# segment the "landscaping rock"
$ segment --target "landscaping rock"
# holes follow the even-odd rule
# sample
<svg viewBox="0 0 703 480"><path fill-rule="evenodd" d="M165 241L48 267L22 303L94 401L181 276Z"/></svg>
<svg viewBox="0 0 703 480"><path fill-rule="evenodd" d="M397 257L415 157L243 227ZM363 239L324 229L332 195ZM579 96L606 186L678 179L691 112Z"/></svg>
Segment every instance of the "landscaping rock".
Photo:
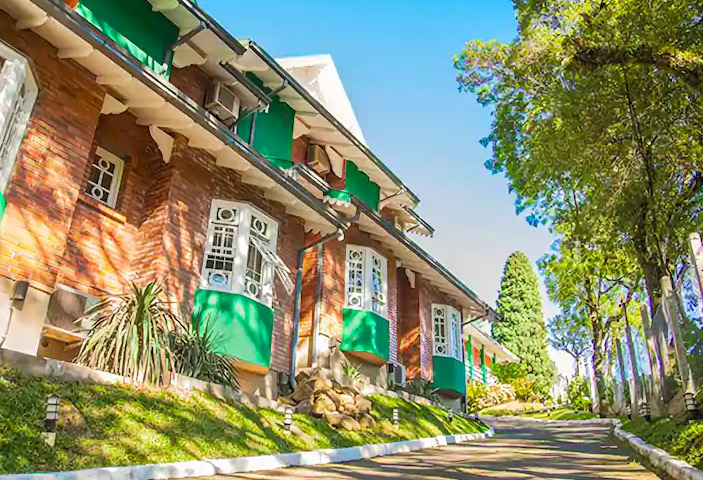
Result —
<svg viewBox="0 0 703 480"><path fill-rule="evenodd" d="M374 418L370 415L366 413L365 413L360 416L359 421L361 428L366 429L372 428L376 426L376 422Z"/></svg>
<svg viewBox="0 0 703 480"><path fill-rule="evenodd" d="M313 388L309 383L304 383L306 384L299 385L295 392L293 393L291 397L295 402L299 402L310 397L314 393Z"/></svg>
<svg viewBox="0 0 703 480"><path fill-rule="evenodd" d="M339 396L340 403L343 405L350 404L355 404L354 396L349 394L350 393L341 393Z"/></svg>
<svg viewBox="0 0 703 480"><path fill-rule="evenodd" d="M366 398L358 394L355 398L356 407L360 413L368 413L370 410L372 406L372 402Z"/></svg>
<svg viewBox="0 0 703 480"><path fill-rule="evenodd" d="M330 426L335 427L340 425L343 418L343 415L335 412L328 412L323 415L324 419Z"/></svg>
<svg viewBox="0 0 703 480"><path fill-rule="evenodd" d="M76 434L85 432L87 429L87 423L84 417L76 407L71 403L65 400L61 402L59 409L58 426L60 430Z"/></svg>
<svg viewBox="0 0 703 480"><path fill-rule="evenodd" d="M310 373L305 371L302 371L297 374L295 378L297 386L298 385L300 385L307 382L307 381L310 377Z"/></svg>
<svg viewBox="0 0 703 480"><path fill-rule="evenodd" d="M297 402L290 396L282 396L278 398L278 404L281 405L290 405L295 406Z"/></svg>
<svg viewBox="0 0 703 480"><path fill-rule="evenodd" d="M325 392L326 395L334 402L338 409L341 405L341 400L338 392L334 390L334 388Z"/></svg>
<svg viewBox="0 0 703 480"><path fill-rule="evenodd" d="M352 431L356 431L361 429L361 425L357 420L350 416L343 415L340 423L340 427L346 430Z"/></svg>
<svg viewBox="0 0 703 480"><path fill-rule="evenodd" d="M334 402L325 394L320 394L315 400L312 406L312 413L321 416L325 416L323 414L337 411L337 408Z"/></svg>
<svg viewBox="0 0 703 480"><path fill-rule="evenodd" d="M317 376L308 380L313 383L313 390L314 394L327 392L333 388L332 382L326 378L320 375Z"/></svg>
<svg viewBox="0 0 703 480"><path fill-rule="evenodd" d="M295 412L301 414L310 415L312 412L313 405L311 400L309 399L305 399L300 402L295 408Z"/></svg>
<svg viewBox="0 0 703 480"><path fill-rule="evenodd" d="M346 403L348 404L343 404L340 408L340 412L355 417L360 413L358 408L356 404L350 403Z"/></svg>

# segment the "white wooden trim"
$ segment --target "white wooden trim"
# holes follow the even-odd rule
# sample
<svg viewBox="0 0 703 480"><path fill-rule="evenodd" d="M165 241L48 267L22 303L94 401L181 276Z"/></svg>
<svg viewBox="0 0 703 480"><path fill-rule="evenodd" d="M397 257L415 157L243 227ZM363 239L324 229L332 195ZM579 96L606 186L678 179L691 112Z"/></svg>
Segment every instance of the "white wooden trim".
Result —
<svg viewBox="0 0 703 480"><path fill-rule="evenodd" d="M108 190L108 198L106 202L96 197L89 191L86 191L87 194L112 208L116 206L121 184L124 166L124 160L108 151L98 146L95 153L96 157L91 165L91 171L94 164L100 159L104 159L114 164L115 168L110 186Z"/></svg>
<svg viewBox="0 0 703 480"><path fill-rule="evenodd" d="M358 245L348 244L346 248L345 263L345 308L369 311L373 311L372 305L373 285L373 258L376 257L382 261L381 265L383 307L382 312L375 312L384 318L388 319L388 306L389 302L388 295L388 261L386 257L372 248ZM363 253L362 281L363 287L361 306L350 305L348 292L349 262L348 258L350 250L357 250Z"/></svg>

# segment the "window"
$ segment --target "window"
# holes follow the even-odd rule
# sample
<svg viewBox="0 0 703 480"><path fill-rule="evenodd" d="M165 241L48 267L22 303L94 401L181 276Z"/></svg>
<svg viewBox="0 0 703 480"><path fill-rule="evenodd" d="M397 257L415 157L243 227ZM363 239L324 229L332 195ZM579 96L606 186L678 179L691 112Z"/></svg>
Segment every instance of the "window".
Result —
<svg viewBox="0 0 703 480"><path fill-rule="evenodd" d="M270 306L272 302L274 275L278 276L289 295L294 289L291 271L281 259L276 255L277 223L250 205L246 204L219 200L213 200L210 214L207 241L201 276L201 283L203 288L243 294Z"/></svg>
<svg viewBox="0 0 703 480"><path fill-rule="evenodd" d="M91 168L89 180L86 187L86 193L97 200L113 208L116 206L124 163L122 159L99 147L96 149L96 156Z"/></svg>
<svg viewBox="0 0 703 480"><path fill-rule="evenodd" d="M349 245L346 251L346 294L345 307L353 309L368 310L385 317L387 316L387 260L372 249L365 247Z"/></svg>
<svg viewBox="0 0 703 480"><path fill-rule="evenodd" d="M451 306L438 304L432 304L432 310L434 341L434 355L448 356L462 361L461 341L462 333L462 321L460 312Z"/></svg>
<svg viewBox="0 0 703 480"><path fill-rule="evenodd" d="M38 92L37 85L26 59L13 49L0 41L0 193L5 191L9 182L12 171Z"/></svg>

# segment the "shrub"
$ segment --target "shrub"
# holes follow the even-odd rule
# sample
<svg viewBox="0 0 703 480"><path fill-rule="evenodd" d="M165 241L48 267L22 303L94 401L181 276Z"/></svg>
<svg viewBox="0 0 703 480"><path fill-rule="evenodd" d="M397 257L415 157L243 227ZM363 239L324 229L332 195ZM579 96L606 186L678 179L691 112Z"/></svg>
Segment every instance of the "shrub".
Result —
<svg viewBox="0 0 703 480"><path fill-rule="evenodd" d="M131 379L137 382L164 383L173 370L170 336L174 333L185 329L179 318L172 313L167 302L162 299L163 288L159 283L151 282L141 288L131 283L128 293L106 297L86 312L85 319L92 322L93 326L88 333L78 356L78 362L90 367L114 373Z"/></svg>
<svg viewBox="0 0 703 480"><path fill-rule="evenodd" d="M432 382L422 379L418 379L410 382L407 382L405 386L398 386L397 388L411 394L423 397L435 403L439 403L439 398L437 394L437 390L433 387Z"/></svg>
<svg viewBox="0 0 703 480"><path fill-rule="evenodd" d="M515 391L516 397L519 400L525 402L532 400L536 395L536 391L534 383L528 378L523 376L512 380L511 384Z"/></svg>
<svg viewBox="0 0 703 480"><path fill-rule="evenodd" d="M576 377L571 381L567 387L567 391L566 393L569 406L578 411L591 411L592 402L590 398L590 388L588 382L580 377Z"/></svg>
<svg viewBox="0 0 703 480"><path fill-rule="evenodd" d="M362 375L360 371L360 367L348 361L344 361L341 366L341 370L343 375L349 379L349 381L353 382L361 379Z"/></svg>
<svg viewBox="0 0 703 480"><path fill-rule="evenodd" d="M468 382L467 386L466 401L467 413L474 413L485 408L484 401L489 390L485 384L477 382Z"/></svg>
<svg viewBox="0 0 703 480"><path fill-rule="evenodd" d="M204 381L225 385L239 389L237 377L236 361L233 357L217 353L215 349L215 343L217 337L210 328L207 322L203 323L201 317L197 314L190 327L178 332L174 332L171 336L171 344L172 361L174 372Z"/></svg>

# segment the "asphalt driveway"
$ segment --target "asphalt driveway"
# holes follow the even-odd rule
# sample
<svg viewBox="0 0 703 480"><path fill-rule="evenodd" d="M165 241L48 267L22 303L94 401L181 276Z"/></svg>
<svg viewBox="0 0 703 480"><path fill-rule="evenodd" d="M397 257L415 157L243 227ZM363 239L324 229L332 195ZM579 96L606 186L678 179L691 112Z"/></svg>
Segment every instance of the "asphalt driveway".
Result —
<svg viewBox="0 0 703 480"><path fill-rule="evenodd" d="M361 479L372 480L417 479L433 480L446 479L456 480L481 479L558 479L581 480L591 479L652 480L660 478L632 459L632 453L609 436L609 427L597 425L581 426L566 423L554 424L541 424L536 422L498 419L493 424L498 434L490 440L469 443L355 462L305 468L292 468L266 472L210 477L210 480L255 479L259 480L296 479L331 479L338 480Z"/></svg>

